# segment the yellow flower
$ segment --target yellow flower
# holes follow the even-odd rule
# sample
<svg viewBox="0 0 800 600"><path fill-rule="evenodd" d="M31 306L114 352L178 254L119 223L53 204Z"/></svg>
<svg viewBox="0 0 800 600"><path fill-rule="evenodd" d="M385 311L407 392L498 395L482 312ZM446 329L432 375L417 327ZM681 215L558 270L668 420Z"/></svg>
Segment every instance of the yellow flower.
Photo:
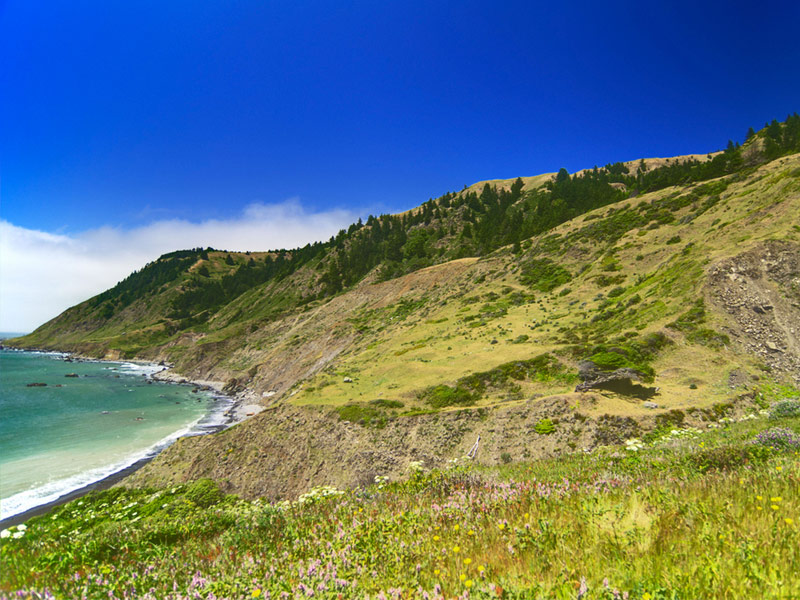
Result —
<svg viewBox="0 0 800 600"><path fill-rule="evenodd" d="M439 541L440 537L438 535L434 535L433 538L434 541Z"/></svg>
<svg viewBox="0 0 800 600"><path fill-rule="evenodd" d="M782 466L778 466L777 465L776 470L780 472L781 470L782 472Z"/></svg>
<svg viewBox="0 0 800 600"><path fill-rule="evenodd" d="M462 573L463 574L460 574L459 578L462 582L466 580L466 575Z"/></svg>
<svg viewBox="0 0 800 600"><path fill-rule="evenodd" d="M441 572L440 569L436 568L438 569L434 569L434 575L437 575L437 577L440 573Z"/></svg>
<svg viewBox="0 0 800 600"><path fill-rule="evenodd" d="M468 535L473 536L471 535L475 535L475 531L473 530L469 530L468 533Z"/></svg>
<svg viewBox="0 0 800 600"><path fill-rule="evenodd" d="M744 484L744 479L742 478L739 479L739 483L740 485Z"/></svg>
<svg viewBox="0 0 800 600"><path fill-rule="evenodd" d="M483 572L485 571L485 567L483 565L479 565L478 567L478 571L482 573Z"/></svg>
<svg viewBox="0 0 800 600"><path fill-rule="evenodd" d="M464 564L468 566L469 565L471 564L472 560L471 558L465 558L463 562L464 562Z"/></svg>
<svg viewBox="0 0 800 600"><path fill-rule="evenodd" d="M785 518L784 520L787 525L793 525L794 522L792 518Z"/></svg>
<svg viewBox="0 0 800 600"><path fill-rule="evenodd" d="M472 587L473 583L473 581L469 579L467 579L464 583L465 587L470 588Z"/></svg>
<svg viewBox="0 0 800 600"><path fill-rule="evenodd" d="M651 594L647 592L644 592L646 593L642 596L642 600L651 600L652 598Z"/></svg>
<svg viewBox="0 0 800 600"><path fill-rule="evenodd" d="M261 589L257 589L259 588L253 590L251 598L257 598L261 596Z"/></svg>
<svg viewBox="0 0 800 600"><path fill-rule="evenodd" d="M761 509L762 511L762 507L761 506L757 506L756 509L760 511Z"/></svg>
<svg viewBox="0 0 800 600"><path fill-rule="evenodd" d="M457 544L455 547L454 545L452 549L453 553L458 553L460 550L460 548Z"/></svg>
<svg viewBox="0 0 800 600"><path fill-rule="evenodd" d="M504 530L505 526L505 524L503 523L499 523L498 526L501 531Z"/></svg>
<svg viewBox="0 0 800 600"><path fill-rule="evenodd" d="M775 504L772 504L771 507L773 510L778 510L779 508L779 506Z"/></svg>
<svg viewBox="0 0 800 600"><path fill-rule="evenodd" d="M359 513L363 512L363 507L359 507L358 511Z"/></svg>
<svg viewBox="0 0 800 600"><path fill-rule="evenodd" d="M454 527L454 531L458 531L460 527L459 528L459 524L455 524Z"/></svg>
<svg viewBox="0 0 800 600"><path fill-rule="evenodd" d="M771 496L770 501L774 503L778 503L782 501L782 497L772 497Z"/></svg>
<svg viewBox="0 0 800 600"><path fill-rule="evenodd" d="M760 501L764 498L760 495L757 495L756 498L759 502Z"/></svg>
<svg viewBox="0 0 800 600"><path fill-rule="evenodd" d="M524 518L527 519L528 519L530 515L529 514L527 511L524 515Z"/></svg>

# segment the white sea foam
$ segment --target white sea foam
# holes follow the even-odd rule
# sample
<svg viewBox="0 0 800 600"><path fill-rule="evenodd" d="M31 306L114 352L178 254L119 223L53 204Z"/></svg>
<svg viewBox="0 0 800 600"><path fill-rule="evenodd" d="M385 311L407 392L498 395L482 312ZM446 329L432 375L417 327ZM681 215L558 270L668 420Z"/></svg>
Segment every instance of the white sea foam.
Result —
<svg viewBox="0 0 800 600"><path fill-rule="evenodd" d="M106 478L133 465L143 459L153 457L183 436L202 434L225 423L225 413L232 403L230 398L218 398L208 413L145 449L129 455L122 460L106 466L93 469L65 478L50 482L39 487L21 492L7 498L0 499L0 521L56 500L63 496Z"/></svg>

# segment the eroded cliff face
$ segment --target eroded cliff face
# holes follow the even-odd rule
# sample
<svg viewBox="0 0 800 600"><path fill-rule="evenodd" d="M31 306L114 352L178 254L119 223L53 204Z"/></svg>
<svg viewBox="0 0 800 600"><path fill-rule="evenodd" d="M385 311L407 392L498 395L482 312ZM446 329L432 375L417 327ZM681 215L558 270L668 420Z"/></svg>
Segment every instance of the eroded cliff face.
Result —
<svg viewBox="0 0 800 600"><path fill-rule="evenodd" d="M788 375L800 383L800 245L794 242L774 240L763 243L748 251L721 262L710 270L707 288L713 304L728 317L726 331L745 352L755 355L770 368Z"/></svg>
<svg viewBox="0 0 800 600"><path fill-rule="evenodd" d="M657 426L666 424L702 426L722 414L715 410L677 411L666 416L652 413L631 417L596 414L601 395L575 393L486 408L476 408L393 418L380 428L340 420L336 413L317 408L277 405L219 434L181 439L121 484L130 487L166 487L206 477L216 480L223 490L249 499L264 498L270 501L292 499L316 486L331 485L341 489L371 484L377 475L396 478L406 475L411 461L421 461L426 468L445 467L450 460L464 457L479 439L475 461L480 464L498 464L509 460L521 461L579 451L589 451L599 445L618 444ZM733 416L755 410L751 395L743 395L727 413ZM552 433L543 433L543 418L554 424Z"/></svg>

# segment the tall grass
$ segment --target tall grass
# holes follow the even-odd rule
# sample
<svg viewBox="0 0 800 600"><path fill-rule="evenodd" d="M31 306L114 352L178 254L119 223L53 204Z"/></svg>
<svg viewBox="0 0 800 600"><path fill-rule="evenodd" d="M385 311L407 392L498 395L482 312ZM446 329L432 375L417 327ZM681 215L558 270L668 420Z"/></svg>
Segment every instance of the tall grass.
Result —
<svg viewBox="0 0 800 600"><path fill-rule="evenodd" d="M635 441L622 448L607 448L557 459L482 468L462 461L447 469L411 473L407 479L345 493L322 487L293 503L269 504L222 496L207 480L166 490L114 490L87 496L30 521L24 531L10 530L0 542L1 597L116 598L540 598L630 598L643 600L689 598L800 598L800 459L797 446L760 444L758 434L777 425L798 435L800 418L767 419L760 417L706 431L672 429L649 443Z"/></svg>

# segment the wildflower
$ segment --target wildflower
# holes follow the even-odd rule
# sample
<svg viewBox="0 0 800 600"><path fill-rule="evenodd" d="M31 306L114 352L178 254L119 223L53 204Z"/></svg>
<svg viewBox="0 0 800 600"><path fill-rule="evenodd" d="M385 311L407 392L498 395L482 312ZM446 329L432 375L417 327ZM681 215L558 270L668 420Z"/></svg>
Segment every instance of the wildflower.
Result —
<svg viewBox="0 0 800 600"><path fill-rule="evenodd" d="M580 580L578 592L578 598L582 598L588 591L588 586L585 577L582 576Z"/></svg>
<svg viewBox="0 0 800 600"><path fill-rule="evenodd" d="M759 502L760 501L764 498L760 495L757 495L756 498Z"/></svg>
<svg viewBox="0 0 800 600"><path fill-rule="evenodd" d="M436 568L438 569L434 569L433 573L437 576L441 573L440 569Z"/></svg>
<svg viewBox="0 0 800 600"><path fill-rule="evenodd" d="M455 547L454 545L452 549L453 553L458 553L460 550L460 548L457 544Z"/></svg>
<svg viewBox="0 0 800 600"><path fill-rule="evenodd" d="M11 532L7 529L3 529L0 533L0 538L5 539L10 537L11 536Z"/></svg>
<svg viewBox="0 0 800 600"><path fill-rule="evenodd" d="M475 535L475 531L473 530L469 530L468 533L469 536Z"/></svg>
<svg viewBox="0 0 800 600"><path fill-rule="evenodd" d="M775 504L772 504L771 507L773 510L778 510L779 508L779 506Z"/></svg>
<svg viewBox="0 0 800 600"><path fill-rule="evenodd" d="M788 517L784 519L784 522L788 525L793 525L794 522L792 518L788 518Z"/></svg>
<svg viewBox="0 0 800 600"><path fill-rule="evenodd" d="M499 523L498 526L501 531L504 530L505 526L505 524L503 523Z"/></svg>
<svg viewBox="0 0 800 600"><path fill-rule="evenodd" d="M648 592L645 592L642 597L642 600L650 600L652 599L652 595Z"/></svg>
<svg viewBox="0 0 800 600"><path fill-rule="evenodd" d="M782 466L777 466L776 469L778 472L782 471Z"/></svg>
<svg viewBox="0 0 800 600"><path fill-rule="evenodd" d="M433 538L434 541L439 541L440 537L438 535L434 535Z"/></svg>
<svg viewBox="0 0 800 600"><path fill-rule="evenodd" d="M782 501L782 497L772 497L771 496L770 501L774 503L778 503Z"/></svg>
<svg viewBox="0 0 800 600"><path fill-rule="evenodd" d="M524 518L527 519L531 516L530 515L527 511L524 515Z"/></svg>
<svg viewBox="0 0 800 600"><path fill-rule="evenodd" d="M463 561L466 566L470 565L472 561L472 559L467 557Z"/></svg>
<svg viewBox="0 0 800 600"><path fill-rule="evenodd" d="M458 579L461 581L463 581L468 577L462 573L462 574L458 576Z"/></svg>
<svg viewBox="0 0 800 600"><path fill-rule="evenodd" d="M253 590L251 597L253 598L257 598L261 596L261 589L257 588Z"/></svg>
<svg viewBox="0 0 800 600"><path fill-rule="evenodd" d="M459 524L455 524L453 529L455 530L453 531L459 531Z"/></svg>
<svg viewBox="0 0 800 600"><path fill-rule="evenodd" d="M483 573L485 571L485 567L483 565L479 565L477 568L480 573Z"/></svg>
<svg viewBox="0 0 800 600"><path fill-rule="evenodd" d="M473 584L473 582L471 579L467 579L464 583L465 587L467 588L471 588Z"/></svg>
<svg viewBox="0 0 800 600"><path fill-rule="evenodd" d="M761 509L762 511L762 505L761 507L760 505L755 508L760 511Z"/></svg>
<svg viewBox="0 0 800 600"><path fill-rule="evenodd" d="M628 451L637 452L645 447L639 438L631 438L625 441L625 449Z"/></svg>

